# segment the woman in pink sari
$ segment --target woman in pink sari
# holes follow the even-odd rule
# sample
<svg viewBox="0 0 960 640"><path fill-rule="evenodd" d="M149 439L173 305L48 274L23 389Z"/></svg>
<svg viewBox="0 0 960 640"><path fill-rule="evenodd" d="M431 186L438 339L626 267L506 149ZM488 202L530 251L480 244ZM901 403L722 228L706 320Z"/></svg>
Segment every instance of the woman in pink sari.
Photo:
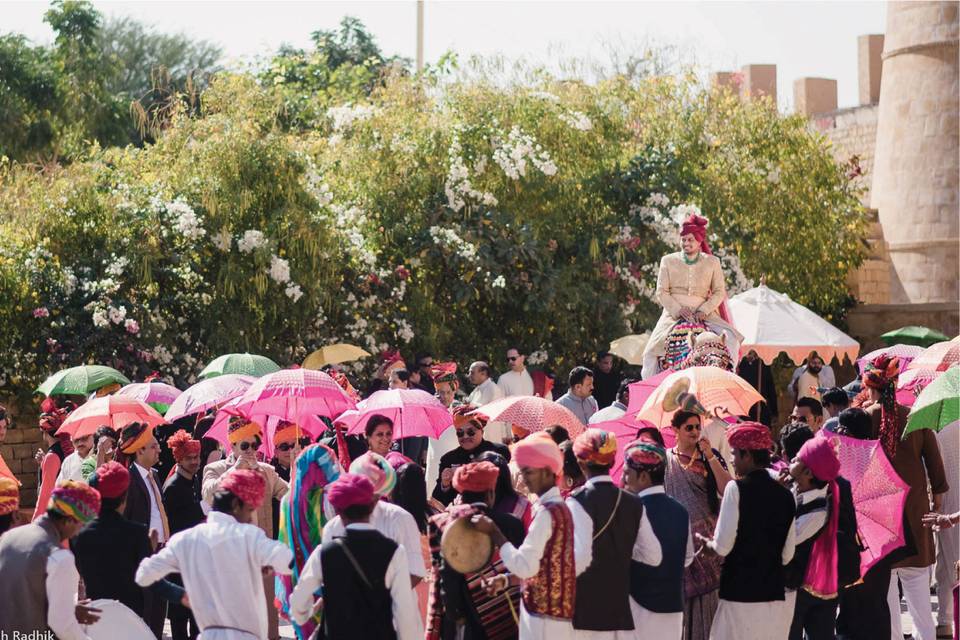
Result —
<svg viewBox="0 0 960 640"><path fill-rule="evenodd" d="M667 465L664 483L666 493L684 506L689 513L692 533L698 533L708 537L713 535L719 510L720 498L727 483L732 479L720 454L701 433L702 426L700 416L677 410L670 423L677 433L676 447L667 451ZM707 640L719 600L718 594L721 558L707 549L702 549L684 573L684 607L683 640Z"/></svg>

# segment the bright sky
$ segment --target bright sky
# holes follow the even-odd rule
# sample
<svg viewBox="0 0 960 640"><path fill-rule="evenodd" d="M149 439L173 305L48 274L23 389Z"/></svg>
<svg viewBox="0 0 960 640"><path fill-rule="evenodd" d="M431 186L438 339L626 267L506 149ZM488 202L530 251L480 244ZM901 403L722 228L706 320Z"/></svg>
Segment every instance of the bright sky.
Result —
<svg viewBox="0 0 960 640"><path fill-rule="evenodd" d="M792 105L793 80L805 76L837 78L840 108L857 104L857 35L885 32L886 3L874 1L772 2L558 2L453 1L427 0L425 4L425 61L433 62L450 49L465 57L474 54L502 54L508 58L524 58L536 62L550 62L559 57L590 57L606 61L609 46L637 50L650 42L681 46L706 70L734 70L748 63L775 63L778 67L778 101L783 109ZM129 16L165 32L180 32L220 44L230 60L245 60L272 52L282 43L306 47L312 30L335 28L344 15L357 16L375 36L385 55L399 54L414 60L416 45L416 4L413 0L332 2L129 1L93 2L106 15ZM47 2L14 2L0 0L0 32L19 31L37 42L49 42L53 32L41 21Z"/></svg>

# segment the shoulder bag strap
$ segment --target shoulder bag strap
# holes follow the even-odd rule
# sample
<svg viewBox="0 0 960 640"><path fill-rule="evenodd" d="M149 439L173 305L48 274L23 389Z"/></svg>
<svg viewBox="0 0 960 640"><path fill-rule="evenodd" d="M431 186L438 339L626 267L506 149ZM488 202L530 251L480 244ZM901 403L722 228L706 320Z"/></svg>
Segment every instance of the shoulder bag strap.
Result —
<svg viewBox="0 0 960 640"><path fill-rule="evenodd" d="M598 539L606 530L611 524L616 514L621 501L623 491L618 488L617 498L614 506L605 524L593 535L592 540Z"/></svg>
<svg viewBox="0 0 960 640"><path fill-rule="evenodd" d="M344 552L366 587L372 591L373 588L365 573L362 569L355 557L349 549L343 538L335 538L334 541Z"/></svg>

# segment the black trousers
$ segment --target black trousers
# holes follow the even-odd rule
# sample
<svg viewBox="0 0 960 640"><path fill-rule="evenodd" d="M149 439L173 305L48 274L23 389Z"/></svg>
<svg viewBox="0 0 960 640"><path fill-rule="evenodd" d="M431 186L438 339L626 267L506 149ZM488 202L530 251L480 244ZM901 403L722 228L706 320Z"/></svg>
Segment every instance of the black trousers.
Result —
<svg viewBox="0 0 960 640"><path fill-rule="evenodd" d="M199 627L194 619L190 610L180 604L169 602L167 608L167 615L170 621L171 627L171 634L172 640L196 640L199 634ZM182 580L179 574L171 574L167 579L176 584L182 586Z"/></svg>
<svg viewBox="0 0 960 640"><path fill-rule="evenodd" d="M818 598L810 594L800 587L797 592L795 607L788 640L803 640L805 632L807 640L833 640L836 636L835 630L838 599L834 598L827 600Z"/></svg>
<svg viewBox="0 0 960 640"><path fill-rule="evenodd" d="M887 604L887 595L891 574L891 564L884 559L871 568L863 578L863 582L844 589L840 592L839 612L837 622L837 637L841 640L873 640L891 637L891 622L889 608Z"/></svg>
<svg viewBox="0 0 960 640"><path fill-rule="evenodd" d="M166 618L167 606L167 601L148 589L144 589L144 612L143 619L158 640L162 640L164 622Z"/></svg>

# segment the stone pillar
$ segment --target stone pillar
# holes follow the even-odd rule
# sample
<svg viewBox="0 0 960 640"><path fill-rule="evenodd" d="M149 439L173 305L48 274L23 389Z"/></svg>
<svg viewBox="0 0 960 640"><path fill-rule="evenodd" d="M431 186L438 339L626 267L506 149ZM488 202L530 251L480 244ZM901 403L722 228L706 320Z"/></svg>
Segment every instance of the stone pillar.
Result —
<svg viewBox="0 0 960 640"><path fill-rule="evenodd" d="M754 64L752 65L744 65L741 70L742 80L740 87L740 94L742 98L758 98L764 96L769 96L775 106L777 102L777 82L776 65L770 64Z"/></svg>
<svg viewBox="0 0 960 640"><path fill-rule="evenodd" d="M958 303L960 257L960 159L960 72L958 62L958 3L945 2L890 2L883 57L883 86L880 95L876 152L871 204L878 212L891 261L891 303Z"/></svg>
<svg viewBox="0 0 960 640"><path fill-rule="evenodd" d="M833 79L806 77L794 80L794 107L796 112L808 116L827 113L837 110L837 81Z"/></svg>
<svg viewBox="0 0 960 640"><path fill-rule="evenodd" d="M710 86L713 88L726 88L738 94L741 79L738 73L726 71L719 71L711 74L710 79Z"/></svg>
<svg viewBox="0 0 960 640"><path fill-rule="evenodd" d="M884 43L884 34L871 34L858 36L858 67L859 101L860 105L867 105L878 104L880 97L882 66L882 55Z"/></svg>

